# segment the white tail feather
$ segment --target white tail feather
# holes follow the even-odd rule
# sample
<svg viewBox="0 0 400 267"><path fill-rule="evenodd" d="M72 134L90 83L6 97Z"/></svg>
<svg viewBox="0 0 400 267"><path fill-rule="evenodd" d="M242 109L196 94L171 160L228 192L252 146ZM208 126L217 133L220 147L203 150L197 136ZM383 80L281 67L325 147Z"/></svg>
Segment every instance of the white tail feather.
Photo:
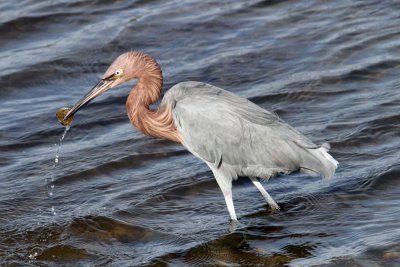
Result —
<svg viewBox="0 0 400 267"><path fill-rule="evenodd" d="M338 163L328 152L329 145L323 145L318 148L314 149L310 149L306 150L312 155L312 158L307 158L307 160L302 163L301 167L301 171L308 174L313 176L320 175L324 177L328 178L333 176L338 165Z"/></svg>
<svg viewBox="0 0 400 267"><path fill-rule="evenodd" d="M335 168L337 168L339 163L329 154L327 149L325 147L321 147L320 149L323 156L335 165Z"/></svg>

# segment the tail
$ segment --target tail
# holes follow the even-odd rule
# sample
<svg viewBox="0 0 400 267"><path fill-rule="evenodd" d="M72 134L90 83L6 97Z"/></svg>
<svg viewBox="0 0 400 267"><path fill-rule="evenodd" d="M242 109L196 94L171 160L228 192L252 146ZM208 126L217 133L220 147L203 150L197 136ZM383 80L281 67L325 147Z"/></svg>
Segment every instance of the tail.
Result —
<svg viewBox="0 0 400 267"><path fill-rule="evenodd" d="M301 166L300 171L314 176L319 175L328 178L333 176L338 165L338 161L336 161L328 152L331 146L327 143L323 143L320 147L311 149L306 149L310 157L306 157L302 165Z"/></svg>

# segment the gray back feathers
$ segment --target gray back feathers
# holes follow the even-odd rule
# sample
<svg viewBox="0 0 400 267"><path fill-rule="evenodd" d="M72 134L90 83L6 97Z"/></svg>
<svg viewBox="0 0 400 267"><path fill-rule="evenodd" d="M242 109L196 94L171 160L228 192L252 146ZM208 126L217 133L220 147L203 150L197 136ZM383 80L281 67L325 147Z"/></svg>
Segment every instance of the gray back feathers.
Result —
<svg viewBox="0 0 400 267"><path fill-rule="evenodd" d="M246 99L214 86L208 84L196 82L184 82L174 86L164 96L163 103L168 102L172 107L173 116L176 126L183 137L186 148L195 155L214 167L228 171L233 178L240 176L254 176L262 178L268 178L278 173L288 173L298 170L314 175L320 175L328 177L334 175L337 163L327 152L327 147L316 145L303 135L273 114L265 110Z"/></svg>

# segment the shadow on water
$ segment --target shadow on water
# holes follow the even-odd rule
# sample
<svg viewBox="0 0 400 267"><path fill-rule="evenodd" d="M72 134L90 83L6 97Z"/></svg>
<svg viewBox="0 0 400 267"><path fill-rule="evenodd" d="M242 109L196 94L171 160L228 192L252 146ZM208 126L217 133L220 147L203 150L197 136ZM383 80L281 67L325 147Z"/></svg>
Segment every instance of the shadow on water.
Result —
<svg viewBox="0 0 400 267"><path fill-rule="evenodd" d="M221 236L219 239L208 242L183 253L172 253L163 257L149 266L167 266L168 264L175 265L206 265L213 266L239 264L243 265L278 266L285 266L294 259L302 258L310 256L313 248L307 244L299 245L288 245L283 248L281 252L270 253L260 249L255 250L252 246L251 242L268 242L269 238L244 233L239 230L238 232ZM264 234L279 232L280 229L269 228L259 229Z"/></svg>

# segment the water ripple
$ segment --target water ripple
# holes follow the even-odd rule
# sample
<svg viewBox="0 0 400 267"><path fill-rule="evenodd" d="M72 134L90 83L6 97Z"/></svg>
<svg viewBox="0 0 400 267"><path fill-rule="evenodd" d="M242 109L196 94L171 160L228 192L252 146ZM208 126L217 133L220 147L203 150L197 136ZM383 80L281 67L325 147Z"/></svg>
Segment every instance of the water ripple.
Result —
<svg viewBox="0 0 400 267"><path fill-rule="evenodd" d="M25 1L14 2L0 2L0 102L0 184L0 265L48 266L69 265L161 266L208 265L310 266L315 265L381 265L394 266L398 263L399 193L399 88L399 3L392 1L277 1L271 0L231 1L114 1ZM178 145L144 136L133 129L126 114L126 96L134 83L108 91L78 114L60 149L59 163L54 171L54 146L63 130L53 115L58 108L71 105L96 83L112 60L121 53L130 50L142 50L156 57L163 69L165 90L180 81L195 80L211 83L238 94L277 114L317 143L330 142L332 155L341 163L335 177L328 181L299 174L273 179L263 185L281 206L280 212L271 212L257 191L246 178L234 183L234 201L239 220L236 230L231 231L223 197L208 167ZM47 178L55 177L51 197Z"/></svg>

